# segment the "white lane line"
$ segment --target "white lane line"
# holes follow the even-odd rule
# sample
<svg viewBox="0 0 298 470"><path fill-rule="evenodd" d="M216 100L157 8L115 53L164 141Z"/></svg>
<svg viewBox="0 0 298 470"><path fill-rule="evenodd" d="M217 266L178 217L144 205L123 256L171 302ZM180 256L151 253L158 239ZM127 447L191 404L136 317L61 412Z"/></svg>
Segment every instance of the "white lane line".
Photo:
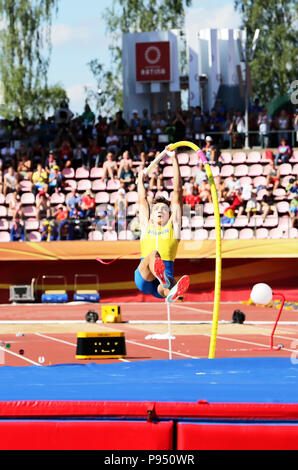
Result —
<svg viewBox="0 0 298 470"><path fill-rule="evenodd" d="M221 336L217 336L217 339L219 339L227 341L236 342L249 345L256 346L266 349L267 349L267 347L269 352L270 348L268 344L262 344L248 341L236 339L234 338L229 338ZM283 348L282 351L295 352L297 352L297 350L287 349L288 348ZM204 336L212 337L211 336L210 334L204 334Z"/></svg>
<svg viewBox="0 0 298 470"><path fill-rule="evenodd" d="M45 335L41 333L35 333L35 335L37 335L46 339L47 339L58 342L66 344L71 346L75 346L76 348L76 343L72 343L61 339L59 339ZM126 362L131 362L127 360L122 358L118 358L119 361Z"/></svg>
<svg viewBox="0 0 298 470"><path fill-rule="evenodd" d="M0 347L1 351L5 351L4 352L12 355L18 358L34 365L41 366L43 365L41 364L36 362L25 357L10 350L6 348Z"/></svg>

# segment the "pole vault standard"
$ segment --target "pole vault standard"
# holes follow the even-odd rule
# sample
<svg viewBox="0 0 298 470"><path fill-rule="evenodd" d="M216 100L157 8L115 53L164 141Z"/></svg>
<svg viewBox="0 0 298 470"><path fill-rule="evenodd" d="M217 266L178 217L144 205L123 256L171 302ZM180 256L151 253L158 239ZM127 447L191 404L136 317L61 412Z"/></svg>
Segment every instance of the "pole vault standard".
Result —
<svg viewBox="0 0 298 470"><path fill-rule="evenodd" d="M192 149L197 153L198 157L202 162L209 181L211 191L212 201L214 209L216 244L216 256L215 279L214 296L213 315L212 328L209 349L209 359L213 359L215 355L219 313L221 286L221 231L219 206L216 188L214 181L212 172L205 155L197 145L188 141L180 141L169 145L169 150L172 151L179 147L188 147ZM167 302L168 329L169 347L169 357L172 358L171 335L171 325L170 306ZM144 171L145 175L149 173L159 162L166 154L166 150L163 150Z"/></svg>

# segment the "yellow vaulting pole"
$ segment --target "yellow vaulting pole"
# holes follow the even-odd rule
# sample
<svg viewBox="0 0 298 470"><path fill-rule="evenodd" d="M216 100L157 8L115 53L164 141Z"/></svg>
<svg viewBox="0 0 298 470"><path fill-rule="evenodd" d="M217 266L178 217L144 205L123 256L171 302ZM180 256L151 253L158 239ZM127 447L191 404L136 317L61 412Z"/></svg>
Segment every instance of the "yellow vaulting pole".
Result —
<svg viewBox="0 0 298 470"><path fill-rule="evenodd" d="M215 357L216 342L218 325L220 300L221 284L221 234L220 217L219 206L216 188L210 166L206 157L200 148L194 143L187 141L180 141L169 145L171 151L179 147L188 147L193 149L198 154L198 158L203 162L210 186L213 205L214 209L216 242L216 256L215 279L214 298L213 315L212 328L209 349L209 360Z"/></svg>

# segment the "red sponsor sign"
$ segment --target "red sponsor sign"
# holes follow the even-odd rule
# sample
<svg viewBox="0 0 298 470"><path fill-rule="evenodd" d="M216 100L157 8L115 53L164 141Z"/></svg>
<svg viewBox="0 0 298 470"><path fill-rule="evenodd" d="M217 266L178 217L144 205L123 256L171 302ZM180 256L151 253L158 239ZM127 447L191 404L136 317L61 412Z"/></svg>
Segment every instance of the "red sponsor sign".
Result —
<svg viewBox="0 0 298 470"><path fill-rule="evenodd" d="M136 81L141 82L170 81L170 41L164 41L162 42L156 42L136 43Z"/></svg>

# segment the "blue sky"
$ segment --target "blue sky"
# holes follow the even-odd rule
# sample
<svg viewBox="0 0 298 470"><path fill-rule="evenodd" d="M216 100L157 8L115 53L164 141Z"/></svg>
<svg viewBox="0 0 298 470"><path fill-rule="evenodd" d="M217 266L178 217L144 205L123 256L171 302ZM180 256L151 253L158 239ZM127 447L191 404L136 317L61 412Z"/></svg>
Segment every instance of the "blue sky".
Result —
<svg viewBox="0 0 298 470"><path fill-rule="evenodd" d="M97 58L104 64L108 65L110 60L109 50L110 38L106 31L106 26L102 16L105 9L112 4L112 0L86 0L82 2L77 0L60 0L58 14L53 16L52 27L52 52L49 73L49 84L59 83L66 89L70 102L70 107L73 112L79 113L83 111L85 99L84 86L95 87L95 82L87 64L91 60ZM193 0L192 7L187 9L186 16L186 26L189 31L196 31L206 28L240 28L241 19L238 13L234 11L234 0Z"/></svg>

